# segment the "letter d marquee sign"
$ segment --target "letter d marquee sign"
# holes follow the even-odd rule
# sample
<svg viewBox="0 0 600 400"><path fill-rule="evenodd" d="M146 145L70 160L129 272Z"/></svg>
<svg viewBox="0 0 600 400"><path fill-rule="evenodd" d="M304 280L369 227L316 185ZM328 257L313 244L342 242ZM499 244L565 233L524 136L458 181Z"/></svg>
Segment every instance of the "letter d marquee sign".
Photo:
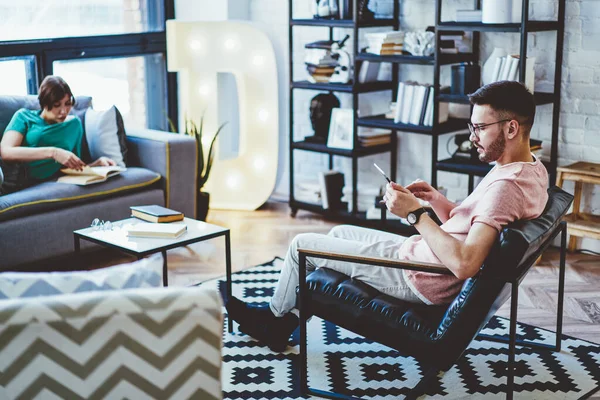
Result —
<svg viewBox="0 0 600 400"><path fill-rule="evenodd" d="M210 140L218 127L217 73L231 73L235 78L238 87L240 132L239 137L239 154L237 158L221 160L216 155L206 188L211 197L211 208L253 210L263 205L274 189L278 162L278 91L276 62L273 47L266 34L250 24L236 21L202 22L181 22L170 19L167 23L167 63L170 72L178 72L180 107L190 119L198 122L204 113L204 129L206 140Z"/></svg>

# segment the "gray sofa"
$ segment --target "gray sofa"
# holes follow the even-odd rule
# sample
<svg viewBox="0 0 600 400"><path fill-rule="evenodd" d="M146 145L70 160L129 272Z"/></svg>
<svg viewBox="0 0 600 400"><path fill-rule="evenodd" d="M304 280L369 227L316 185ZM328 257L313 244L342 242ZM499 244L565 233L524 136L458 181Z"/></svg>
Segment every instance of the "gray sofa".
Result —
<svg viewBox="0 0 600 400"><path fill-rule="evenodd" d="M89 226L94 218L113 221L130 216L130 205L158 204L183 212L186 216L194 217L196 200L195 173L197 162L195 140L187 136L153 130L127 128L127 171L98 184L81 186L52 182L44 182L17 192L0 196L0 270L19 270L21 266L29 266L40 260L62 256L73 252L73 231ZM0 96L0 136L14 113L22 107L40 109L36 96ZM72 113L81 118L91 102L90 98L78 97ZM82 250L96 245L82 241Z"/></svg>

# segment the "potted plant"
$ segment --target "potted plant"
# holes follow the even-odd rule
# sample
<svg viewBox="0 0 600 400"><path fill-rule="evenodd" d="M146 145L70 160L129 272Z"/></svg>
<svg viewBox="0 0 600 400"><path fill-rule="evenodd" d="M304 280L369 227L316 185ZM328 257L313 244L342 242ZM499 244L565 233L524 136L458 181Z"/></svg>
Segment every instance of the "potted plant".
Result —
<svg viewBox="0 0 600 400"><path fill-rule="evenodd" d="M184 119L184 134L194 137L196 141L198 158L196 188L197 192L196 209L196 220L205 221L207 216L209 206L210 194L201 190L208 180L214 158L214 146L217 138L226 123L222 124L218 129L210 141L207 153L203 145L204 125L204 117L197 123L186 117ZM172 131L175 131L172 121L168 120ZM207 155L205 159L205 152Z"/></svg>

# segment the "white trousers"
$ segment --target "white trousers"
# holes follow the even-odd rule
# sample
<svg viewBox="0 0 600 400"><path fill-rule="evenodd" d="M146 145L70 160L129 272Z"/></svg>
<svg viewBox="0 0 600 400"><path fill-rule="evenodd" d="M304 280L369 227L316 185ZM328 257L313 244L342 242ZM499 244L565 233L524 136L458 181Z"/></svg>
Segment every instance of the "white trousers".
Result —
<svg viewBox="0 0 600 400"><path fill-rule="evenodd" d="M297 235L293 240L288 250L275 292L270 303L270 307L275 316L280 317L291 311L297 314L296 305L296 291L299 281L299 261L298 252L299 248L332 253L342 253L360 256L367 256L395 258L401 245L406 238L402 236L386 232L349 225L340 225L333 228L327 235L311 233ZM408 286L402 274L402 270L334 260L318 259L308 257L306 264L307 274L318 268L325 267L342 273L365 283L388 295L414 303L424 304Z"/></svg>

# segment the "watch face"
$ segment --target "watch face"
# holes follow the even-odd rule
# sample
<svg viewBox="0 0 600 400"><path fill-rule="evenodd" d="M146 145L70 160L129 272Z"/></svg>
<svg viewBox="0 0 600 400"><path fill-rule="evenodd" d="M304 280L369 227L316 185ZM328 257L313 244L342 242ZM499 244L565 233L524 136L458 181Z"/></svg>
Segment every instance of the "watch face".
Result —
<svg viewBox="0 0 600 400"><path fill-rule="evenodd" d="M407 215L407 219L410 224L415 224L417 219L415 214L414 213L410 213Z"/></svg>

